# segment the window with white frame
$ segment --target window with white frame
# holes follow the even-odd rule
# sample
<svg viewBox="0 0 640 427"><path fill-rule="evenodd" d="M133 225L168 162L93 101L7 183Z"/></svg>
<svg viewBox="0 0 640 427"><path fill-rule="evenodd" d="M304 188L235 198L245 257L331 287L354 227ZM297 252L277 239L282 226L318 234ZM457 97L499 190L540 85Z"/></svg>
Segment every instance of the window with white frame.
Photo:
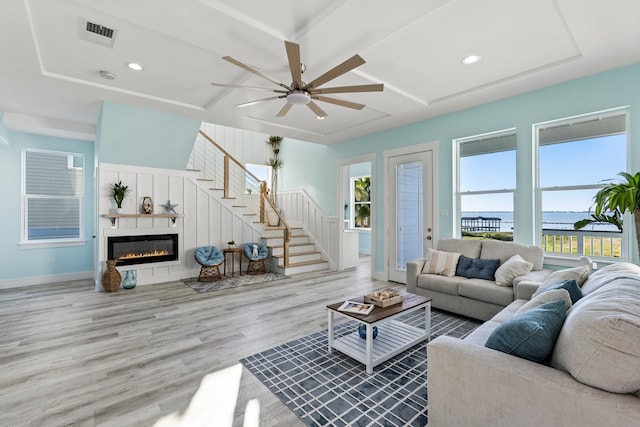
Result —
<svg viewBox="0 0 640 427"><path fill-rule="evenodd" d="M260 195L260 190L261 182L265 182L269 187L272 170L270 166L257 164L245 163L245 169L249 172L245 176L245 188L244 193L247 194Z"/></svg>
<svg viewBox="0 0 640 427"><path fill-rule="evenodd" d="M22 239L24 243L61 242L78 240L83 238L82 226L83 222L84 178L83 174L84 164L84 158L82 154L29 149L24 149L23 154L23 185L22 189L23 211L23 224Z"/></svg>
<svg viewBox="0 0 640 427"><path fill-rule="evenodd" d="M371 176L364 176L362 177L351 177L351 207L350 212L352 212L351 219L351 226L355 229L370 229L371 225Z"/></svg>
<svg viewBox="0 0 640 427"><path fill-rule="evenodd" d="M628 258L628 234L621 224L602 221L592 216L595 194L609 182L619 177L618 173L627 171L627 109L617 109L596 113L533 125L534 130L537 158L538 187L536 196L538 241L547 255L574 257L585 255L597 258ZM582 219L592 219L586 227L576 230L573 224ZM611 217L611 213L604 213Z"/></svg>
<svg viewBox="0 0 640 427"><path fill-rule="evenodd" d="M513 241L514 223L514 198L516 183L516 135L513 129L467 137L454 140L456 151L457 178L456 223L455 229L461 238L486 238Z"/></svg>

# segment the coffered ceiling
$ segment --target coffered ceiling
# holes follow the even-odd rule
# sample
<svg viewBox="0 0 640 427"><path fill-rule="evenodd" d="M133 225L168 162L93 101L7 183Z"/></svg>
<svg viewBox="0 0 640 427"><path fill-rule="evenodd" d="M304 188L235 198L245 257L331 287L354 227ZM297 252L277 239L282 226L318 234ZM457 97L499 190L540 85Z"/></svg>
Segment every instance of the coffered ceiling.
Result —
<svg viewBox="0 0 640 427"><path fill-rule="evenodd" d="M0 15L0 104L8 126L18 128L40 121L53 128L90 135L97 119L100 102L105 100L194 117L209 122L319 143L328 144L395 127L617 67L640 62L640 3L636 0L350 0L240 0L234 1L208 0L5 0ZM276 85L222 59L228 55L289 85L291 81L284 41L298 42L306 69L302 80L309 81L357 53L367 62L329 82L325 87L384 83L384 92L335 94L331 96L367 105L362 111L318 102L329 116L320 121L305 105L295 105L285 117L275 117L286 101L274 100L238 109L235 105L275 95L264 90L215 87L210 82L277 89ZM111 38L87 32L87 21L114 30ZM464 65L461 60L472 53L482 57L474 65ZM142 72L127 69L129 61L143 65ZM107 71L113 79L104 78L100 72Z"/></svg>

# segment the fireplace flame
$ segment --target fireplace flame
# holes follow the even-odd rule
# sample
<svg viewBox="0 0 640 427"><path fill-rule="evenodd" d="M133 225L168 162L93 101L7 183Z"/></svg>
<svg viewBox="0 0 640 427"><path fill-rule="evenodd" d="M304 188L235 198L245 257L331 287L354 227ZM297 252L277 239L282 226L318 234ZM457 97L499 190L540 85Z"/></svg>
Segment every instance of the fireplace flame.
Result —
<svg viewBox="0 0 640 427"><path fill-rule="evenodd" d="M167 250L154 250L156 251L145 253L128 253L124 255L119 257L118 259L123 260L127 259L142 258L148 257L165 256L170 254Z"/></svg>

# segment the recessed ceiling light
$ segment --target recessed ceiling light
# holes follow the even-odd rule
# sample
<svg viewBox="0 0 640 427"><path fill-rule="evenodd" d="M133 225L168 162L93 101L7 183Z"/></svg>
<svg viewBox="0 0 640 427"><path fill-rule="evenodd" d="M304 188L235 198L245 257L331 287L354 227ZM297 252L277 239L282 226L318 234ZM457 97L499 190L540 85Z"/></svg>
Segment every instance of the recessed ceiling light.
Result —
<svg viewBox="0 0 640 427"><path fill-rule="evenodd" d="M469 55L465 57L464 57L461 62L466 65L470 65L478 62L483 58L479 55Z"/></svg>
<svg viewBox="0 0 640 427"><path fill-rule="evenodd" d="M143 70L143 66L139 64L134 62L131 62L127 64L128 68L135 71L139 71Z"/></svg>
<svg viewBox="0 0 640 427"><path fill-rule="evenodd" d="M116 78L116 75L113 73L105 70L101 70L100 69L99 74L102 78L109 80L112 80Z"/></svg>
<svg viewBox="0 0 640 427"><path fill-rule="evenodd" d="M326 118L323 116L317 116L316 118L319 120L323 120Z"/></svg>

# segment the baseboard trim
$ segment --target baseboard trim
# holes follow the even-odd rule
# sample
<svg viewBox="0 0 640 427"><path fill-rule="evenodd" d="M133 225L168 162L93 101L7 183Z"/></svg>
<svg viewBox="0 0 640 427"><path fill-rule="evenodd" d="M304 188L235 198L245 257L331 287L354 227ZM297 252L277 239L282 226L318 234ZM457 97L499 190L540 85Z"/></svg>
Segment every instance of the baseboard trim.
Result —
<svg viewBox="0 0 640 427"><path fill-rule="evenodd" d="M86 271L84 272L78 272L41 276L35 276L12 279L8 279L0 280L0 289L8 289L55 283L72 281L77 280L86 280L88 279L94 281L94 271Z"/></svg>

